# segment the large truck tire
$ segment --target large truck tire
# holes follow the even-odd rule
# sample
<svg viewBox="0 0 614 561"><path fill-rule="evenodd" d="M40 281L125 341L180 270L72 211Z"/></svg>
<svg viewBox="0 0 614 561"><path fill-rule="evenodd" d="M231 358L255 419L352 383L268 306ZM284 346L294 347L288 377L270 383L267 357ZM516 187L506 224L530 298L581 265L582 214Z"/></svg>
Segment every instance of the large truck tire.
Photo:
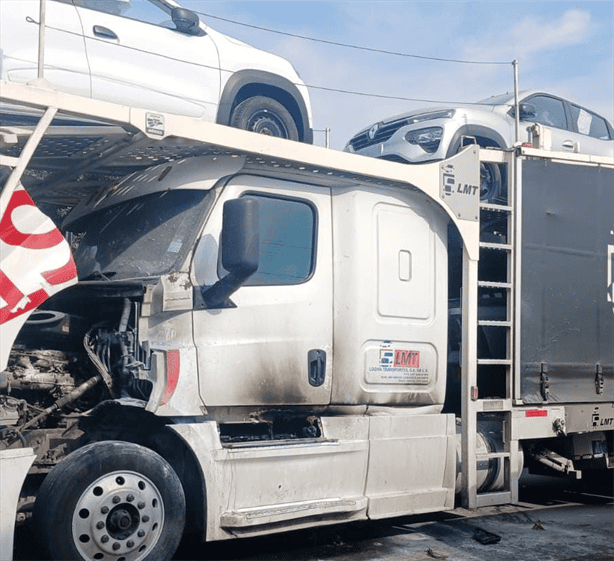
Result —
<svg viewBox="0 0 614 561"><path fill-rule="evenodd" d="M107 441L86 445L63 459L45 479L38 493L33 515L36 528L42 544L52 560L165 561L171 559L180 542L185 524L185 495L179 479L169 464L155 452L135 444L116 441Z"/></svg>
<svg viewBox="0 0 614 561"><path fill-rule="evenodd" d="M271 136L297 141L299 140L299 133L297 127L291 114L281 103L271 98L263 96L254 96L243 101L235 108L232 114L230 125L237 128Z"/></svg>

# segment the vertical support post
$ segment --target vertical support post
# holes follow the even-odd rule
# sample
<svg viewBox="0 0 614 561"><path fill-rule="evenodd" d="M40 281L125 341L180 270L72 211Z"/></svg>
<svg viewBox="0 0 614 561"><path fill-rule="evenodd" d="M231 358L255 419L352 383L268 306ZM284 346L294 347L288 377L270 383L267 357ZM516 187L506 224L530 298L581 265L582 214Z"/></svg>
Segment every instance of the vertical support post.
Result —
<svg viewBox="0 0 614 561"><path fill-rule="evenodd" d="M509 226L512 230L509 234L509 239L513 247L511 269L508 274L513 287L510 295L512 312L510 334L512 342L508 380L508 395L513 403L521 400L520 367L520 328L521 298L521 261L522 217L521 206L522 196L520 187L521 183L521 165L520 158L515 154L521 150L518 149L514 152L507 154L508 184L508 205L512 207L512 214ZM506 420L503 434L509 447L509 458L508 462L509 470L508 477L511 503L516 505L519 501L519 467L520 447L519 440L512 440L514 419L512 412L508 411L505 415Z"/></svg>
<svg viewBox="0 0 614 561"><path fill-rule="evenodd" d="M22 175L26 168L40 141L51 123L57 112L57 108L49 107L45 112L37 124L35 129L30 136L21 152L17 164L9 177L0 194L0 217L4 215L12 195L20 181Z"/></svg>
<svg viewBox="0 0 614 561"><path fill-rule="evenodd" d="M38 72L37 76L39 80L44 78L44 65L45 43L46 15L46 0L40 0L39 30L38 45Z"/></svg>
<svg viewBox="0 0 614 561"><path fill-rule="evenodd" d="M314 132L324 132L324 144L327 149L330 148L330 133L331 129L328 127L323 128L325 129L313 129Z"/></svg>
<svg viewBox="0 0 614 561"><path fill-rule="evenodd" d="M465 508L475 508L477 504L477 475L476 452L477 417L475 400L477 388L477 353L478 311L478 261L470 258L465 245L463 251L462 321L462 359L461 408L462 425L461 448L462 494L462 503Z"/></svg>
<svg viewBox="0 0 614 561"><path fill-rule="evenodd" d="M514 391L512 395L515 403L522 403L520 375L521 369L521 312L522 304L521 300L522 288L522 222L523 218L522 209L522 157L514 156L512 161L508 167L512 173L512 180L508 184L510 188L509 203L513 208L513 230L512 242L514 246L513 295L514 304L513 308L514 312L512 327L512 338L514 342L512 369Z"/></svg>
<svg viewBox="0 0 614 561"><path fill-rule="evenodd" d="M514 73L514 83L515 123L515 143L519 143L519 132L520 128L519 121L520 120L519 113L519 81L518 60L512 61Z"/></svg>

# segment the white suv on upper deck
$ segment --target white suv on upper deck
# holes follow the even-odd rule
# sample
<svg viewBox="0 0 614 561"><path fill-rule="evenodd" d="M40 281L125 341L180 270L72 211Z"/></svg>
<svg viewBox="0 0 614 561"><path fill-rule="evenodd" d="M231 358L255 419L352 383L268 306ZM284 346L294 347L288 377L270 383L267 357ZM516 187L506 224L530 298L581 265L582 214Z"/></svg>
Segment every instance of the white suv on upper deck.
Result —
<svg viewBox="0 0 614 561"><path fill-rule="evenodd" d="M514 143L514 94L505 94L484 100L476 104L462 105L452 108L424 109L412 111L387 119L363 129L346 144L346 151L355 152L370 156L400 161L406 163L415 163L447 158L458 151L462 137L474 137L482 147L510 148ZM608 157L614 156L614 130L608 121L590 110L553 95L536 91L525 91L519 95L521 128L519 142L531 141L529 130L534 123L542 124L551 131L552 150L576 152Z"/></svg>
<svg viewBox="0 0 614 561"><path fill-rule="evenodd" d="M59 90L121 104L183 115L285 138L312 143L311 109L307 88L289 62L281 57L257 49L219 33L200 21L196 13L181 7L172 0L47 0L46 5L46 28L44 78ZM25 84L37 78L38 45L40 2L33 0L0 0L0 79ZM5 113L0 118L4 123L9 118Z"/></svg>
<svg viewBox="0 0 614 561"><path fill-rule="evenodd" d="M415 110L374 124L360 131L346 144L345 151L407 163L420 163L447 158L456 153L464 140L470 142L474 141L482 147L510 148L515 140L514 94L505 94L490 98L476 104L445 108ZM533 139L530 131L533 124L538 123L546 127L551 136L551 150L574 152L614 158L614 130L607 120L593 112L576 104L553 95L537 91L528 91L520 93L520 142L529 142Z"/></svg>

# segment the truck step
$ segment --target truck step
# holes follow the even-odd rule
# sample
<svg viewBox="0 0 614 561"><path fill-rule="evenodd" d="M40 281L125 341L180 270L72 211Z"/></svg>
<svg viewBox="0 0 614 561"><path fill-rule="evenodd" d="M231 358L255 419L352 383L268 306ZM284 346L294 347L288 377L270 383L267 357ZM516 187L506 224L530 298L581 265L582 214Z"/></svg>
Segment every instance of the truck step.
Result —
<svg viewBox="0 0 614 561"><path fill-rule="evenodd" d="M490 506L513 503L512 493L508 491L504 491L500 492L482 493L477 494L476 501L476 507L481 507Z"/></svg>
<svg viewBox="0 0 614 561"><path fill-rule="evenodd" d="M511 457L509 452L494 452L492 453L478 454L477 453L476 458L478 462L483 461L485 461L491 459L498 459Z"/></svg>
<svg viewBox="0 0 614 561"><path fill-rule="evenodd" d="M500 282L478 281L478 287L485 288L490 288L511 289L512 287L512 283Z"/></svg>
<svg viewBox="0 0 614 561"><path fill-rule="evenodd" d="M513 247L513 246L509 244L505 244L486 242L480 242L479 246L484 249L488 249L504 251L512 251Z"/></svg>
<svg viewBox="0 0 614 561"><path fill-rule="evenodd" d="M485 210L489 210L501 212L512 212L512 207L510 206L485 203L480 203L480 208Z"/></svg>
<svg viewBox="0 0 614 561"><path fill-rule="evenodd" d="M349 516L367 508L368 502L367 497L356 497L352 498L342 498L328 499L273 505L263 507L247 508L221 514L220 523L222 527L231 528L237 528L257 526L301 518L316 516L324 516L341 513L345 513Z"/></svg>
<svg viewBox="0 0 614 561"><path fill-rule="evenodd" d="M494 365L511 366L512 362L510 359L478 359L477 361L478 365Z"/></svg>
<svg viewBox="0 0 614 561"><path fill-rule="evenodd" d="M479 326L501 327L511 327L512 323L513 322L507 321L503 321L483 320L479 320L478 323Z"/></svg>

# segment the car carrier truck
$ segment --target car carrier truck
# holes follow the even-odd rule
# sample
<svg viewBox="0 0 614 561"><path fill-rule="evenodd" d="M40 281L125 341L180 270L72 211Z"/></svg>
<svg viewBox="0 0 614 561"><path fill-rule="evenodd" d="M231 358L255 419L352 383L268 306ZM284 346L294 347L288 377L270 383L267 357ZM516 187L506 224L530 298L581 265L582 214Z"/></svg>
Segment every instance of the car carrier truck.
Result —
<svg viewBox="0 0 614 561"><path fill-rule="evenodd" d="M254 134L188 118L99 102L37 87L0 83L1 101L41 111L37 123L14 121L0 130L2 177L0 237L0 446L2 559L11 559L15 523L31 523L37 539L51 559L116 560L170 560L183 535L207 541L249 537L306 527L452 509L458 499L468 508L518 502L518 477L524 468L578 478L614 468L614 162L595 157L544 150L536 133L534 147L518 146L507 152L470 146L450 159L415 167ZM497 200L480 200L480 162L498 165L506 184Z"/></svg>

